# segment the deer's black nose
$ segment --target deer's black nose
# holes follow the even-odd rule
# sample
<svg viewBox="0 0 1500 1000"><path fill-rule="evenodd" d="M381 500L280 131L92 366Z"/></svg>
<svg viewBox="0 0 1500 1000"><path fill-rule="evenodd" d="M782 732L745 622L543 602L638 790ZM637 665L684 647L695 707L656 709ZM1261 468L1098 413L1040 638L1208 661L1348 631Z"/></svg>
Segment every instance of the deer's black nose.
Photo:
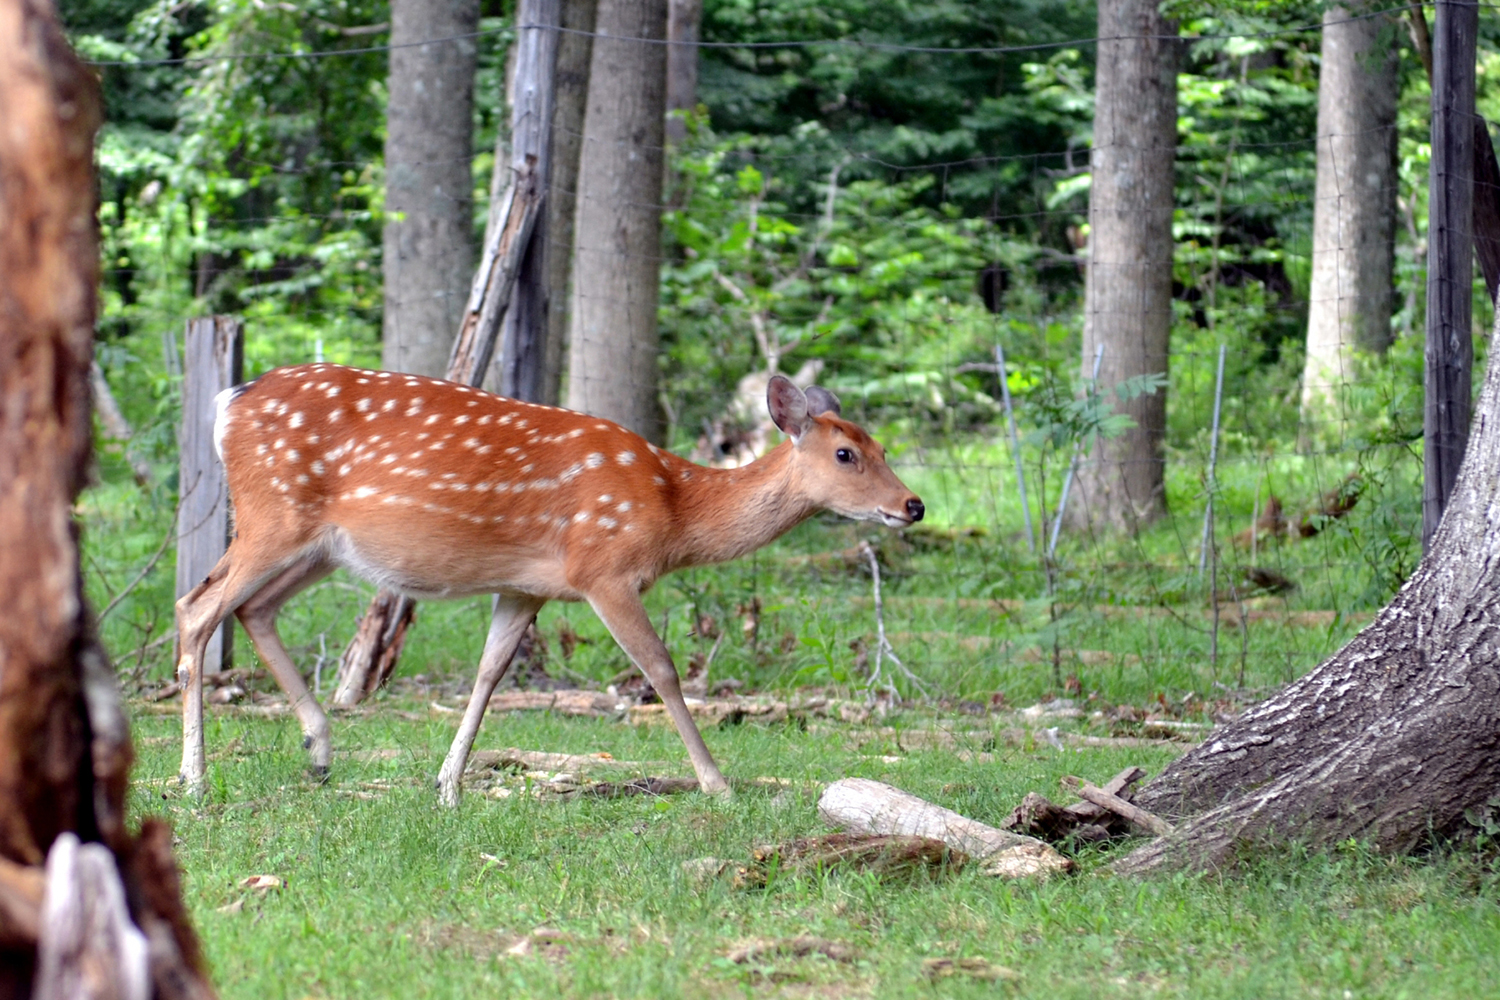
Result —
<svg viewBox="0 0 1500 1000"><path fill-rule="evenodd" d="M906 511L912 522L922 521L925 512L925 508L923 503L917 498L911 498L906 501Z"/></svg>

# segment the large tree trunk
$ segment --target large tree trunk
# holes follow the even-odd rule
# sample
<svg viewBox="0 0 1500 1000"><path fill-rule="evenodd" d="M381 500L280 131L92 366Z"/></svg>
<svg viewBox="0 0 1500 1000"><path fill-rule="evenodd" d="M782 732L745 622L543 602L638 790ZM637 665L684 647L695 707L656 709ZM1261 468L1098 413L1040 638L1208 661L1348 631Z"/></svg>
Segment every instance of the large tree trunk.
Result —
<svg viewBox="0 0 1500 1000"><path fill-rule="evenodd" d="M132 751L128 726L107 656L96 642L83 592L72 506L88 475L92 433L89 380L99 261L94 214L93 137L101 118L96 79L71 52L47 0L0 0L0 201L0 465L0 733L0 998L212 996L184 909L166 826L148 819L139 838L126 828L125 811Z"/></svg>
<svg viewBox="0 0 1500 1000"><path fill-rule="evenodd" d="M562 11L564 32L559 39L554 79L552 146L552 172L546 208L547 249L548 328L541 402L555 405L561 399L561 381L570 322L571 278L574 254L574 232L580 157L592 53L592 34L596 26L597 0L567 0Z"/></svg>
<svg viewBox="0 0 1500 1000"><path fill-rule="evenodd" d="M1353 17L1367 12L1368 3L1327 8L1324 13L1317 127L1317 151L1311 285L1302 396L1303 426L1310 431L1335 399L1338 388L1353 379L1352 351L1383 352L1391 341L1396 185L1397 50L1393 38L1394 20L1387 17Z"/></svg>
<svg viewBox="0 0 1500 1000"><path fill-rule="evenodd" d="M383 238L384 306L382 364L387 369L442 376L465 310L473 264L471 150L476 47L472 35L478 27L479 0L392 0L391 11L389 91L385 153L387 220Z"/></svg>
<svg viewBox="0 0 1500 1000"><path fill-rule="evenodd" d="M654 441L661 438L657 384L660 218L663 172L666 46L641 39L665 39L667 0L600 0L580 161L570 343L568 404L571 408L608 418Z"/></svg>
<svg viewBox="0 0 1500 1000"><path fill-rule="evenodd" d="M1073 521L1133 530L1165 513L1163 444L1167 401L1162 391L1119 404L1110 389L1133 376L1166 373L1168 365L1173 249L1171 229L1176 132L1176 75L1179 45L1175 24L1160 15L1158 0L1100 0L1094 143L1090 156L1091 174L1089 255L1085 279L1084 378L1091 376L1098 347L1104 346L1097 386L1136 425L1117 438L1095 442L1090 459L1079 468L1080 502L1071 508Z"/></svg>
<svg viewBox="0 0 1500 1000"><path fill-rule="evenodd" d="M1144 846L1116 866L1130 873L1172 867L1215 867L1231 861L1247 846L1292 839L1319 847L1358 837L1388 852L1407 851L1430 836L1459 828L1466 808L1482 805L1500 789L1500 585L1500 365L1490 365L1458 483L1430 551L1388 607L1350 643L1314 671L1218 731L1136 793L1135 803L1160 815L1186 819L1171 836Z"/></svg>

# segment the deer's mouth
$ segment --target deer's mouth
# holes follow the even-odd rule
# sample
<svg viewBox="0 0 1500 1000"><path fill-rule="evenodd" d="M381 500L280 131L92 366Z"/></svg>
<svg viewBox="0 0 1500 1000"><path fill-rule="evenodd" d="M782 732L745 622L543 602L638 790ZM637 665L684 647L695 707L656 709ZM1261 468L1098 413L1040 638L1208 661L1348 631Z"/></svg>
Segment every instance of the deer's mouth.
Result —
<svg viewBox="0 0 1500 1000"><path fill-rule="evenodd" d="M881 509L877 509L873 520L877 520L889 527L896 528L907 527L914 523L914 519L910 517Z"/></svg>

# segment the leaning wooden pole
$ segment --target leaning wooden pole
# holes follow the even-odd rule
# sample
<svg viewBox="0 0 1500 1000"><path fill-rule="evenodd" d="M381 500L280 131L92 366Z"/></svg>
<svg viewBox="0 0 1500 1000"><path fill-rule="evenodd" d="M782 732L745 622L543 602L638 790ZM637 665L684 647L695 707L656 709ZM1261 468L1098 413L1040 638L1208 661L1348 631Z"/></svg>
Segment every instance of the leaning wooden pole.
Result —
<svg viewBox="0 0 1500 1000"><path fill-rule="evenodd" d="M1469 433L1472 368L1471 312L1473 253L1472 230L1477 7L1472 0L1436 0L1433 53L1425 370L1423 531L1424 551L1430 547L1457 478Z"/></svg>
<svg viewBox="0 0 1500 1000"><path fill-rule="evenodd" d="M52 1000L77 997L210 998L213 994L186 914L167 825L149 818L135 834L126 826L127 775L133 756L128 724L109 662L93 633L83 592L72 506L87 478L91 455L92 421L89 380L99 267L92 142L102 116L96 80L70 49L49 0L0 0L0 272L0 474L0 677L0 996Z"/></svg>
<svg viewBox="0 0 1500 1000"><path fill-rule="evenodd" d="M449 380L475 385L483 381L503 329L506 333L501 358L502 392L523 399L539 399L542 393L547 327L547 296L544 243L546 227L537 224L543 217L548 178L555 65L561 0L521 0L517 12L516 73L512 100L510 182L491 205L483 251L446 374ZM415 617L411 598L381 589L373 599L341 661L332 704L345 707L355 705L386 682L396 667L407 630Z"/></svg>

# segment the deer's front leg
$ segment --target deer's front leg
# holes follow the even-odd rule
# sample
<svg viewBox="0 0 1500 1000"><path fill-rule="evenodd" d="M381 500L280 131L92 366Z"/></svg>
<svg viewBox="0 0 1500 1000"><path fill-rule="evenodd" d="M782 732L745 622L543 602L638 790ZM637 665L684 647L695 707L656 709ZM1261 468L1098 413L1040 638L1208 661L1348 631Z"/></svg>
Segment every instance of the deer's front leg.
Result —
<svg viewBox="0 0 1500 1000"><path fill-rule="evenodd" d="M527 596L497 595L491 625L468 704L456 735L440 771L438 782L440 801L447 806L457 806L461 796L461 783L468 756L475 740L490 697L509 666L522 637L545 601Z"/></svg>
<svg viewBox="0 0 1500 1000"><path fill-rule="evenodd" d="M666 645L654 630L638 595L632 591L591 594L588 601L621 647L651 682L684 742L701 791L713 795L729 793L729 786L712 757L684 701L677 672Z"/></svg>

